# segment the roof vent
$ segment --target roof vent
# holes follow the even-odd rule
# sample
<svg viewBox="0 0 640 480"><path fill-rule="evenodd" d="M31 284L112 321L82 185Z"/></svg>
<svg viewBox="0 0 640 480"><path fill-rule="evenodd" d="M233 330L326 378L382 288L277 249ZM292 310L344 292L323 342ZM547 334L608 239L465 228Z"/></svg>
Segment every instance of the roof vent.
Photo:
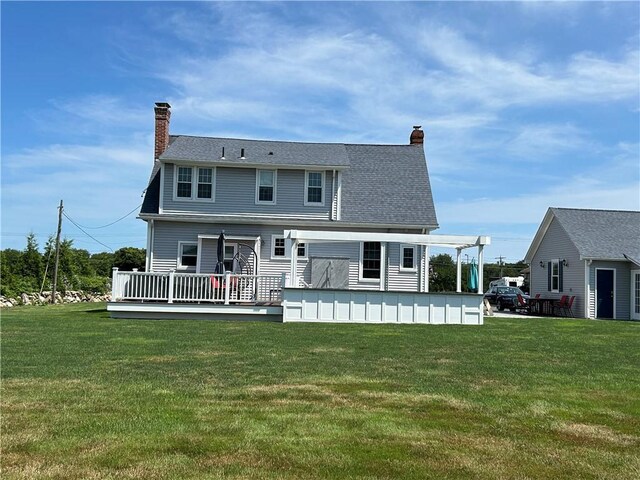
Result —
<svg viewBox="0 0 640 480"><path fill-rule="evenodd" d="M415 129L411 132L410 139L410 145L423 145L424 141L424 133L421 129L421 125L417 125L412 127Z"/></svg>
<svg viewBox="0 0 640 480"><path fill-rule="evenodd" d="M240 158L243 159L245 159L245 150L243 147L241 150L241 154Z"/></svg>
<svg viewBox="0 0 640 480"><path fill-rule="evenodd" d="M220 158L221 160L225 160L225 147L222 147L222 153Z"/></svg>
<svg viewBox="0 0 640 480"><path fill-rule="evenodd" d="M268 155L272 156L273 154L273 152L269 152Z"/></svg>

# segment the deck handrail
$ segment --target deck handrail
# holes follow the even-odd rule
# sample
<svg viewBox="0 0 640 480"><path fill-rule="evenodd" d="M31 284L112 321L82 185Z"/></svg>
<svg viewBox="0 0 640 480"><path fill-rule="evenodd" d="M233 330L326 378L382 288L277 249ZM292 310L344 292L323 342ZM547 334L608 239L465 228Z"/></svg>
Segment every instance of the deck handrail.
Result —
<svg viewBox="0 0 640 480"><path fill-rule="evenodd" d="M224 274L195 273L172 270L168 272L154 272L120 271L114 267L112 282L112 301L132 300L137 301L165 301L169 303L180 302L206 302L230 304L239 303L264 302L280 302L282 297L282 281L280 275L254 275L236 274L228 272Z"/></svg>

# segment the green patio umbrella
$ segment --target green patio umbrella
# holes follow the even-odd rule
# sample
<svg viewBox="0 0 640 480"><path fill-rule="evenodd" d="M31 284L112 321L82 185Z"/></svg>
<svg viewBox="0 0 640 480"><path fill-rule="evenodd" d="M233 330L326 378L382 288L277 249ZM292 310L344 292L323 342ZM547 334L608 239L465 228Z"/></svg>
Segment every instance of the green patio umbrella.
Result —
<svg viewBox="0 0 640 480"><path fill-rule="evenodd" d="M474 259L472 259L470 266L469 264L470 269L468 279L467 285L470 291L477 291L478 287L478 269Z"/></svg>

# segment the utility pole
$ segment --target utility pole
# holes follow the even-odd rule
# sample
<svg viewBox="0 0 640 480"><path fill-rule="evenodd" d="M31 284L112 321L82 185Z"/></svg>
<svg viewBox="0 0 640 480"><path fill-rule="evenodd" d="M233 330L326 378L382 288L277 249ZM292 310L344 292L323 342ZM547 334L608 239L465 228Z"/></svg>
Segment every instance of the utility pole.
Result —
<svg viewBox="0 0 640 480"><path fill-rule="evenodd" d="M500 266L500 278L504 277L503 276L503 266L504 264L503 259L507 258L503 256L497 256L499 257L494 257L500 262L498 262Z"/></svg>
<svg viewBox="0 0 640 480"><path fill-rule="evenodd" d="M63 204L63 200L60 200L58 222L56 241L55 248L56 248L54 268L54 273L53 286L51 298L51 303L55 304L56 300L57 284L58 274L60 246L60 241L62 222Z"/></svg>

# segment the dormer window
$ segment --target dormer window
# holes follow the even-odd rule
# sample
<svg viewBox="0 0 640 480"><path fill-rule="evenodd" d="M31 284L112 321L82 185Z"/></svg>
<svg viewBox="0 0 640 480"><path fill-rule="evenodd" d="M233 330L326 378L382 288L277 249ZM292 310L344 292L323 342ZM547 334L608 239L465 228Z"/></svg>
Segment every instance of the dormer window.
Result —
<svg viewBox="0 0 640 480"><path fill-rule="evenodd" d="M256 172L256 196L255 203L275 204L276 194L276 170L262 170L258 169Z"/></svg>
<svg viewBox="0 0 640 480"><path fill-rule="evenodd" d="M320 206L324 205L324 184L325 174L321 171L306 171L305 178L305 198L304 205L316 205Z"/></svg>
<svg viewBox="0 0 640 480"><path fill-rule="evenodd" d="M214 201L215 173L215 169L210 167L177 166L176 170L174 186L174 200Z"/></svg>

